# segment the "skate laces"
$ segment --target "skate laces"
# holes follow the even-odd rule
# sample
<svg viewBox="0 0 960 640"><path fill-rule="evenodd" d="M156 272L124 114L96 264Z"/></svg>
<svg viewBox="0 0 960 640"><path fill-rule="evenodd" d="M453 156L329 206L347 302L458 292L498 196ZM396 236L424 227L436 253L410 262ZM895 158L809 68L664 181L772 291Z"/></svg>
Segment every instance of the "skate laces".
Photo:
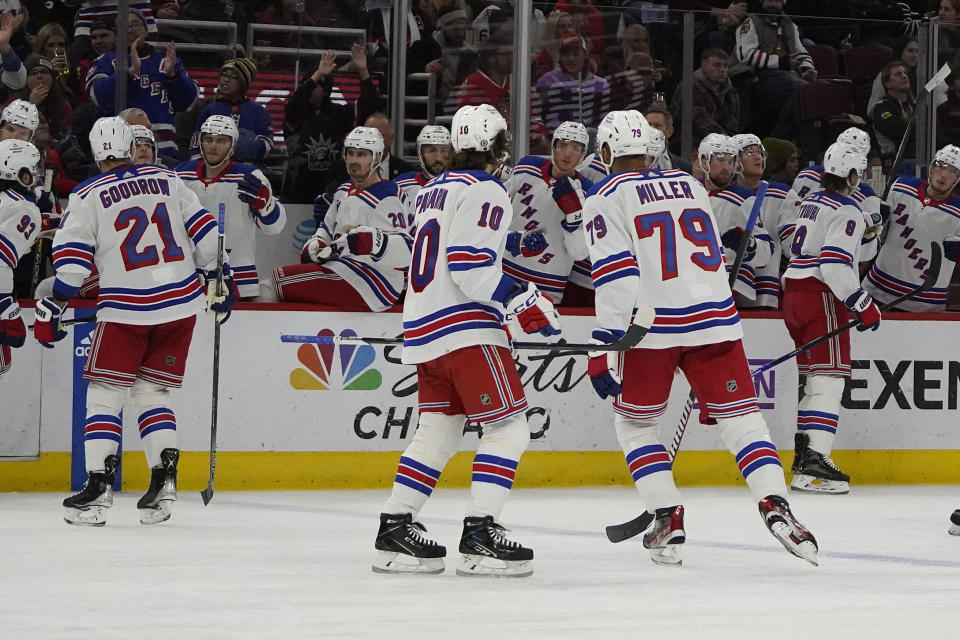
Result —
<svg viewBox="0 0 960 640"><path fill-rule="evenodd" d="M424 546L437 546L436 542L422 535L426 530L425 526L419 522L411 522L406 524L407 535L418 544Z"/></svg>
<svg viewBox="0 0 960 640"><path fill-rule="evenodd" d="M520 549L521 545L517 542L508 538L506 535L507 529L501 525L495 522L487 525L488 531L495 544L513 550Z"/></svg>

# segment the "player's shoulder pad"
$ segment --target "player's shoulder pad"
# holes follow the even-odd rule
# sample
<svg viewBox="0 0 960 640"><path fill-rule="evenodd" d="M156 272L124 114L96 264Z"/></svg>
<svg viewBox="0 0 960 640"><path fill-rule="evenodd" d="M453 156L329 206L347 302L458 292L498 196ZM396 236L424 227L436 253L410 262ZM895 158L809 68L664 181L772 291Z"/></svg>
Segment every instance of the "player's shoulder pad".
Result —
<svg viewBox="0 0 960 640"><path fill-rule="evenodd" d="M32 193L24 193L12 187L1 192L6 195L8 200L21 204L26 204L33 205L33 208L36 209L36 200Z"/></svg>
<svg viewBox="0 0 960 640"><path fill-rule="evenodd" d="M469 169L471 170L448 171L435 178L432 182L433 184L454 183L458 182L469 186L474 184L495 185L506 193L506 187L494 176L482 170Z"/></svg>
<svg viewBox="0 0 960 640"><path fill-rule="evenodd" d="M539 156L529 155L520 159L516 164L513 171L513 175L530 175L534 177L543 177L543 167L547 164L548 159Z"/></svg>
<svg viewBox="0 0 960 640"><path fill-rule="evenodd" d="M905 185L911 187L915 189L919 188L924 181L923 179L913 176L907 175L901 175L894 181L894 186L898 185Z"/></svg>
<svg viewBox="0 0 960 640"><path fill-rule="evenodd" d="M381 200L388 197L401 197L402 192L399 186L392 180L383 180L366 189L367 192Z"/></svg>
<svg viewBox="0 0 960 640"><path fill-rule="evenodd" d="M617 174L612 174L606 176L602 179L595 183L590 188L586 190L586 196L588 197L593 195L597 195L605 186L618 177Z"/></svg>
<svg viewBox="0 0 960 640"><path fill-rule="evenodd" d="M581 189L585 192L589 191L593 187L595 183L591 180L578 171L574 176L580 181Z"/></svg>
<svg viewBox="0 0 960 640"><path fill-rule="evenodd" d="M353 185L353 180L348 180L338 186L335 192L349 192L349 191Z"/></svg>
<svg viewBox="0 0 960 640"><path fill-rule="evenodd" d="M399 184L401 180L402 181L411 180L415 180L417 175L418 171L411 171L400 174L393 179L393 181Z"/></svg>
<svg viewBox="0 0 960 640"><path fill-rule="evenodd" d="M859 180L857 191L862 194L864 198L872 197L876 196L874 189L864 180Z"/></svg>
<svg viewBox="0 0 960 640"><path fill-rule="evenodd" d="M733 183L723 190L722 190L736 195L745 200L756 195L754 191L738 183Z"/></svg>
<svg viewBox="0 0 960 640"><path fill-rule="evenodd" d="M819 200L828 206L838 210L844 206L849 206L854 208L858 211L860 211L859 203L851 197L832 192L822 191L819 194Z"/></svg>
<svg viewBox="0 0 960 640"><path fill-rule="evenodd" d="M767 196L779 197L784 199L792 187L784 183L775 181L768 181Z"/></svg>
<svg viewBox="0 0 960 640"><path fill-rule="evenodd" d="M811 165L801 170L797 175L797 179L806 179L815 181L819 183L822 177L823 171L822 165Z"/></svg>

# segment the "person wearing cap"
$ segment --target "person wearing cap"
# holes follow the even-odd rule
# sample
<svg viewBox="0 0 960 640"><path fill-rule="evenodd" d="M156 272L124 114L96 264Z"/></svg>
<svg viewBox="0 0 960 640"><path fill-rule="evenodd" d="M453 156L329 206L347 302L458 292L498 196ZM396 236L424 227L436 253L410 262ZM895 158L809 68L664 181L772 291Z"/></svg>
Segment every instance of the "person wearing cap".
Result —
<svg viewBox="0 0 960 640"><path fill-rule="evenodd" d="M174 114L188 110L196 102L199 92L198 86L189 76L180 59L172 42L162 51L146 43L148 32L148 19L142 11L131 9L128 22L128 39L130 50L127 72L126 105L132 107L138 107L146 112L152 124L157 143L158 152L161 157L179 157L174 126ZM102 115L113 115L114 109L116 80L115 79L116 53L109 51L100 56L92 63L86 82L86 90Z"/></svg>
<svg viewBox="0 0 960 640"><path fill-rule="evenodd" d="M554 130L565 120L580 122L590 128L595 127L601 116L609 99L610 86L607 79L594 75L589 68L585 41L577 34L569 34L560 40L559 68L542 76L536 83L536 88L541 104L543 121L550 130Z"/></svg>
<svg viewBox="0 0 960 640"><path fill-rule="evenodd" d="M28 101L36 105L48 129L46 137L51 141L59 141L65 134L72 123L72 109L65 95L63 86L56 81L56 74L52 63L48 58L32 53L25 61L25 66L28 71L27 84L23 89L13 92L14 96ZM42 141L39 145L42 150L47 145Z"/></svg>
<svg viewBox="0 0 960 640"><path fill-rule="evenodd" d="M233 117L239 129L239 139L237 143L234 156L237 161L260 166L273 148L273 132L269 115L263 106L246 96L257 73L257 62L251 58L236 58L227 61L221 68L214 100L203 108L196 120L190 151L191 159L196 160L200 159L199 135L201 127L210 115L223 115Z"/></svg>
<svg viewBox="0 0 960 640"><path fill-rule="evenodd" d="M464 81L466 77L476 69L477 59L476 52L468 48L466 40L466 31L469 23L466 11L455 6L448 6L440 10L433 34L411 44L407 56L407 73L431 73L436 75L437 81L436 97L442 101L448 97L453 89Z"/></svg>

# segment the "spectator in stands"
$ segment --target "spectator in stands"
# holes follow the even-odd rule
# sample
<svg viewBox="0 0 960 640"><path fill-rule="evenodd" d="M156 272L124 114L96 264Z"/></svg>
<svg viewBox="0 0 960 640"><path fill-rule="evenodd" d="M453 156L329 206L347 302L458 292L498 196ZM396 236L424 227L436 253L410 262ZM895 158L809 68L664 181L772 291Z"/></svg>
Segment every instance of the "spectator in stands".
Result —
<svg viewBox="0 0 960 640"><path fill-rule="evenodd" d="M272 0L270 8L257 17L256 22L262 24L314 27L316 23L310 14L306 12L303 2L296 0ZM295 32L278 32L266 34L259 39L256 44L295 49L299 47L308 48L320 48L320 43L315 35L299 34ZM284 59L285 63L290 59Z"/></svg>
<svg viewBox="0 0 960 640"><path fill-rule="evenodd" d="M55 83L59 85L64 94L72 103L76 103L76 96L82 94L82 89L68 61L67 54L68 37L65 29L58 23L52 22L44 25L38 30L34 42L34 51L52 62L55 76Z"/></svg>
<svg viewBox="0 0 960 640"><path fill-rule="evenodd" d="M894 61L886 65L881 73L882 82L886 92L885 96L874 108L871 114L874 128L882 157L891 162L907 129L907 124L916 104L910 93L910 82L906 67L902 62ZM904 158L914 158L914 135L912 132L905 146Z"/></svg>
<svg viewBox="0 0 960 640"><path fill-rule="evenodd" d="M55 81L55 75L52 61L42 56L33 54L26 59L25 66L28 72L26 87L13 93L14 97L27 100L36 106L48 129L44 133L48 136L50 142L57 143L68 133L68 129L72 124L72 110L61 85Z"/></svg>
<svg viewBox="0 0 960 640"><path fill-rule="evenodd" d="M954 70L946 80L947 88L947 101L937 107L937 139L944 141L960 141L960 70Z"/></svg>
<svg viewBox="0 0 960 640"><path fill-rule="evenodd" d="M174 44L170 42L163 51L146 44L147 24L145 15L141 11L131 10L129 14L127 36L130 43L130 54L127 70L126 105L143 109L150 118L157 141L158 153L162 156L179 157L179 151L176 145L174 127L174 114L188 110L195 102L199 92L197 84L190 77L177 56ZM116 53L107 52L95 60L90 69L86 82L86 89L102 115L114 115L114 109L116 81L115 77Z"/></svg>
<svg viewBox="0 0 960 640"><path fill-rule="evenodd" d="M917 40L910 36L901 36L896 42L893 49L894 61L898 60L904 64L910 79L911 91L911 96L915 98L917 85L916 69L919 57L919 48ZM877 74L874 80L870 97L867 106L866 116L871 114L876 104L882 100L886 93L882 83L882 72Z"/></svg>
<svg viewBox="0 0 960 640"><path fill-rule="evenodd" d="M69 52L69 59L74 63L85 58L89 58L92 49L91 36L91 28L94 23L99 22L118 24L116 0L84 0L76 14L74 33L74 39ZM158 31L152 11L151 2L147 0L129 0L129 11L136 14L144 26L144 33L154 34Z"/></svg>
<svg viewBox="0 0 960 640"><path fill-rule="evenodd" d="M940 23L938 43L938 66L947 63L954 69L960 67L960 0L940 0L938 11L936 19Z"/></svg>
<svg viewBox="0 0 960 640"><path fill-rule="evenodd" d="M568 13L561 11L554 11L546 17L545 26L540 48L534 60L533 78L538 78L559 67L559 52L560 40L569 35L578 35L575 26L572 16Z"/></svg>
<svg viewBox="0 0 960 640"><path fill-rule="evenodd" d="M250 10L245 2L239 2L228 0L192 0L182 5L181 20L228 22L233 22L237 24L238 36L241 40L245 38L250 20ZM207 31L203 33L204 42L217 43L226 43L226 34L220 31L221 35Z"/></svg>
<svg viewBox="0 0 960 640"><path fill-rule="evenodd" d="M452 6L441 9L436 21L437 30L430 35L413 43L408 50L407 63L407 73L431 73L436 76L437 84L436 98L442 102L446 100L454 88L462 84L466 77L476 69L476 53L468 48L466 43L467 13L463 10Z"/></svg>
<svg viewBox="0 0 960 640"><path fill-rule="evenodd" d="M606 47L606 40L602 14L593 4L592 0L558 0L552 10L566 12L573 17L576 33L580 34L587 38L595 51L603 51ZM607 4L605 1L599 4Z"/></svg>
<svg viewBox="0 0 960 640"><path fill-rule="evenodd" d="M256 75L257 67L256 61L250 58L236 58L226 62L221 68L214 101L204 107L196 120L191 148L191 158L195 160L200 159L199 137L200 127L209 115L228 115L233 117L239 129L239 135L234 156L237 161L260 166L273 148L273 133L270 118L264 106L247 97L247 93Z"/></svg>
<svg viewBox="0 0 960 640"><path fill-rule="evenodd" d="M634 23L626 26L623 30L621 37L621 44L625 63L627 68L631 67L637 58L637 54L645 54L650 57L652 66L655 71L659 90L669 95L674 91L676 84L671 71L663 62L655 58L651 45L651 38L649 32L642 24Z"/></svg>
<svg viewBox="0 0 960 640"><path fill-rule="evenodd" d="M310 202L335 178L334 173L343 151L343 139L353 128L357 120L363 121L377 109L378 92L367 70L365 48L360 43L354 43L351 53L354 68L361 77L360 93L355 106L339 104L331 101L335 55L333 51L327 51L312 74L304 79L287 104L284 125L285 134L288 138L290 179L286 181L286 194L289 202Z"/></svg>
<svg viewBox="0 0 960 640"><path fill-rule="evenodd" d="M383 138L384 150L377 170L384 179L391 180L402 174L414 171L415 167L407 162L403 158L392 156L391 149L395 139L395 134L389 118L384 113L374 113L365 120L364 126L377 129Z"/></svg>
<svg viewBox="0 0 960 640"><path fill-rule="evenodd" d="M468 76L456 94L456 103L451 112L465 105L478 105L486 103L496 107L509 122L510 77L513 61L512 41L502 37L493 37L482 41L479 47L479 69Z"/></svg>
<svg viewBox="0 0 960 640"><path fill-rule="evenodd" d="M178 19L182 9L179 0L153 0L152 5L154 16L158 19Z"/></svg>
<svg viewBox="0 0 960 640"><path fill-rule="evenodd" d="M728 75L729 66L727 53L720 49L706 49L701 55L701 65L692 75L693 88L692 93L692 130L693 138L699 140L712 132L730 136L740 133L739 117L740 111L739 95ZM682 113L682 88L685 81L675 91L671 106L671 112L676 120L680 121Z"/></svg>
<svg viewBox="0 0 960 640"><path fill-rule="evenodd" d="M18 56L14 51L10 43L13 35L25 20L25 14L21 12L15 15L5 11L0 14L0 69L0 85L8 89L15 90L23 88L26 84L27 78L27 72Z"/></svg>
<svg viewBox="0 0 960 640"><path fill-rule="evenodd" d="M784 0L763 0L760 14L750 14L737 30L736 56L738 60L752 68L757 76L754 93L770 115L777 114L776 120L769 132L769 136L789 139L795 137L800 116L801 92L806 83L815 80L817 75L813 62L802 43L796 25L783 12Z"/></svg>
<svg viewBox="0 0 960 640"><path fill-rule="evenodd" d="M762 140L764 147L767 151L767 160L764 177L766 180L781 182L787 184L792 184L799 172L799 166L798 149L792 141L769 137Z"/></svg>
<svg viewBox="0 0 960 640"><path fill-rule="evenodd" d="M512 40L513 34L515 0L489 0L481 2L475 2L474 6L478 10L472 24L473 37L478 45L489 38L494 37ZM544 29L545 19L540 9L534 7L530 29L525 40L531 51L538 50Z"/></svg>
<svg viewBox="0 0 960 640"><path fill-rule="evenodd" d="M659 102L656 107L646 112L645 116L650 126L662 132L666 141L666 149L664 154L658 159L657 168L664 169L680 169L689 173L692 169L691 162L670 151L670 141L675 132L673 115Z"/></svg>
<svg viewBox="0 0 960 640"><path fill-rule="evenodd" d="M609 100L610 85L606 79L593 74L587 65L587 53L585 41L578 35L566 35L560 43L560 61L559 68L542 76L536 83L536 87L542 112L542 119L547 128L552 131L565 121L572 121L582 123L588 128L594 128L606 111L606 106ZM647 65L650 75L654 71Z"/></svg>

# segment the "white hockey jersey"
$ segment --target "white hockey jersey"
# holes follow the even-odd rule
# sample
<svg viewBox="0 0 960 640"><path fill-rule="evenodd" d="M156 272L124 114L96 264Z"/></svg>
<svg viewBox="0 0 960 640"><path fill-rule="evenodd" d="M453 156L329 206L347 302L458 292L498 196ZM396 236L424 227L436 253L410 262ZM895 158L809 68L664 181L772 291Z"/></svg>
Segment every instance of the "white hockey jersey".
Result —
<svg viewBox="0 0 960 640"><path fill-rule="evenodd" d="M824 282L838 299L844 300L860 288L859 267L862 236L867 227L862 213L853 198L832 192L820 191L803 200L793 236L791 260L783 276L784 287L789 289L788 279L814 278Z"/></svg>
<svg viewBox="0 0 960 640"><path fill-rule="evenodd" d="M138 325L156 325L191 316L205 307L205 297L196 269L216 269L217 223L213 215L202 206L197 197L171 170L155 165L124 165L82 182L70 194L67 208L53 242L53 265L57 272L54 291L76 290L95 264L100 276L97 320Z"/></svg>
<svg viewBox="0 0 960 640"><path fill-rule="evenodd" d="M501 263L513 211L504 186L488 173L476 170L446 172L438 176L420 192L416 201L417 227L410 273L410 283L403 309L404 344L402 359L405 363L426 362L458 349L474 345L509 346L503 324L504 306L494 300L494 293L512 280L502 274Z"/></svg>
<svg viewBox="0 0 960 640"><path fill-rule="evenodd" d="M553 198L552 190L556 181L551 175L551 160L536 156L526 156L519 161L506 185L507 191L513 205L514 216L509 230L522 232L536 230L542 231L549 245L543 253L531 257L504 255L503 260L503 271L515 279L534 283L554 304L559 303L576 260L586 260L588 253L580 224L571 224ZM584 192L593 186L578 171L571 179Z"/></svg>
<svg viewBox="0 0 960 640"><path fill-rule="evenodd" d="M641 346L654 349L708 344L742 338L743 333L724 267L725 259L707 191L700 182L681 170L647 170L611 175L589 192L584 211L583 225L593 267L598 327L612 330L626 330L639 303L655 307L655 321Z"/></svg>
<svg viewBox="0 0 960 640"><path fill-rule="evenodd" d="M799 214L800 202L806 197L821 190L821 181L824 168L820 165L811 165L799 173L793 184L793 191L798 195L797 199L787 199L788 208L781 215L783 228L780 232L782 249L787 256L792 242L793 227ZM864 216L868 227L882 223L881 208L882 201L867 182L860 180L857 187L850 196L857 204ZM876 255L880 245L880 238L879 236L863 240L864 244L860 252L861 259L865 261L870 260Z"/></svg>
<svg viewBox="0 0 960 640"><path fill-rule="evenodd" d="M41 215L33 199L13 189L8 189L0 193L0 297L13 292L13 273L20 259L30 251L41 227Z"/></svg>
<svg viewBox="0 0 960 640"><path fill-rule="evenodd" d="M251 297L260 295L258 271L255 264L256 248L256 233L258 229L266 235L271 236L281 232L286 222L286 209L271 196L264 211L257 211L239 199L237 186L248 174L256 177L270 189L270 182L259 169L247 164L232 162L219 176L209 179L203 176L203 161L188 161L176 167L178 177L197 194L202 205L217 216L219 203L225 203L225 245L233 280L237 286L240 297Z"/></svg>
<svg viewBox="0 0 960 640"><path fill-rule="evenodd" d="M717 226L716 230L719 237L730 229L739 228L744 229L748 222L755 198L753 191L735 183L725 188L709 192L709 200ZM758 219L752 235L756 242L756 250L749 260L745 257L741 264L733 290L749 300L756 300L756 271L768 264L774 252L773 241L762 224L762 220ZM736 250L726 248L721 245L726 259L726 270L731 269L736 256Z"/></svg>
<svg viewBox="0 0 960 640"><path fill-rule="evenodd" d="M880 303L889 302L920 285L924 279L929 262L931 242L941 243L947 236L960 235L960 197L953 195L944 202L932 201L926 194L926 181L910 176L902 176L893 183L888 199L891 210L888 233L876 259L862 284L864 289ZM954 262L943 260L935 286L898 305L898 308L910 311L936 312L945 310L948 286L954 269Z"/></svg>
<svg viewBox="0 0 960 640"><path fill-rule="evenodd" d="M419 191L433 178L422 171L415 171L402 174L393 179L403 194L403 199L407 209L407 231L412 234L414 230L415 210L415 206L416 198Z"/></svg>
<svg viewBox="0 0 960 640"><path fill-rule="evenodd" d="M354 288L373 311L384 311L397 303L404 288L412 243L408 233L407 212L399 187L392 181L382 180L364 189L355 189L352 180L339 186L317 232L329 245L347 234L356 226L372 227L386 231L386 246L381 256L365 255L351 255L345 243L338 243L342 250L339 256L323 263Z"/></svg>
<svg viewBox="0 0 960 640"><path fill-rule="evenodd" d="M781 216L794 215L788 224L791 235L795 224L795 215L792 214L793 208L786 204L800 201L797 195L787 184L776 182L769 182L765 197L761 205L760 221L769 236L777 235L773 240L771 257L763 267L755 268L755 286L756 298L752 300L743 300L740 305L747 308L756 307L765 307L778 308L781 297L781 286L780 282L782 250L779 235L781 227L786 226ZM756 190L750 189L755 194Z"/></svg>
<svg viewBox="0 0 960 640"><path fill-rule="evenodd" d="M600 182L610 174L607 169L603 164L596 153L590 159L588 163L581 165L580 170L584 177L592 183L596 184Z"/></svg>

